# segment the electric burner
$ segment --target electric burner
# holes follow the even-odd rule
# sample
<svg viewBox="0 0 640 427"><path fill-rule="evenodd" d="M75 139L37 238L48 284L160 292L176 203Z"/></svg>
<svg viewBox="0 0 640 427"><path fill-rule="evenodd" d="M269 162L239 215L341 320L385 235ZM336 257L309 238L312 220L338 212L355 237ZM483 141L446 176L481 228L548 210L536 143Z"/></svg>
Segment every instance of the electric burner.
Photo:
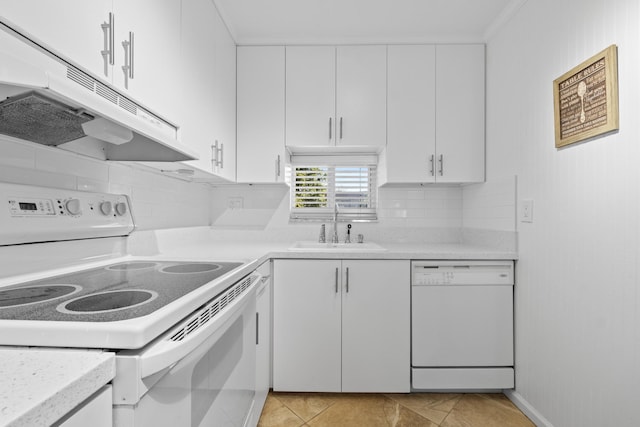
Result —
<svg viewBox="0 0 640 427"><path fill-rule="evenodd" d="M215 271L223 267L219 264L209 263L186 263L184 264L179 264L166 267L162 268L161 271L166 273L177 274L183 274L202 273L206 272Z"/></svg>
<svg viewBox="0 0 640 427"><path fill-rule="evenodd" d="M152 291L131 289L131 290L112 291L101 293L96 293L86 296L80 297L58 305L57 310L63 313L79 314L105 312L111 312L139 306L150 302L157 298L158 294Z"/></svg>
<svg viewBox="0 0 640 427"><path fill-rule="evenodd" d="M69 284L44 284L8 289L4 290L0 290L0 308L24 306L57 299L74 294L80 290L82 286Z"/></svg>
<svg viewBox="0 0 640 427"><path fill-rule="evenodd" d="M127 262L125 263L121 263L108 266L106 269L111 270L118 271L122 271L127 270L125 271L137 270L155 267L159 264L155 262Z"/></svg>

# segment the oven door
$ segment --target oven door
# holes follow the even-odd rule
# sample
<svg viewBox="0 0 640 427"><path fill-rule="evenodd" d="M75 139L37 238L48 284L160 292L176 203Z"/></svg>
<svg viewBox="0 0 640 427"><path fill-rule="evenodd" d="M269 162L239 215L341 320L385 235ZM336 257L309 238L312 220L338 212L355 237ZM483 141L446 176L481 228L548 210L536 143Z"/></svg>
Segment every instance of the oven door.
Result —
<svg viewBox="0 0 640 427"><path fill-rule="evenodd" d="M202 323L203 314L218 298L138 355L117 355L116 360L116 378L114 382L114 423L115 427L180 426L188 427L205 426L244 426L253 404L255 392L256 336L255 314L256 310L255 295L259 276L240 297L221 310L194 333L190 333L177 347L173 341L177 332L194 324L194 318Z"/></svg>

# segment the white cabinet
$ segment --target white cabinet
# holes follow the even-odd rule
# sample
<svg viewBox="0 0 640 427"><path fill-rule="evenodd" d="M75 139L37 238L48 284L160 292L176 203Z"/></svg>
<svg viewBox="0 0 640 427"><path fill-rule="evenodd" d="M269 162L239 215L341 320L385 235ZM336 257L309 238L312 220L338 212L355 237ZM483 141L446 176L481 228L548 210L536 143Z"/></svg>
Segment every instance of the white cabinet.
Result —
<svg viewBox="0 0 640 427"><path fill-rule="evenodd" d="M269 275L263 277L264 283L258 291L257 297L256 308L257 312L256 317L257 328L256 367L256 395L255 397L257 408L262 408L267 397L271 384L271 280ZM270 269L269 266L270 262L267 262L266 269Z"/></svg>
<svg viewBox="0 0 640 427"><path fill-rule="evenodd" d="M29 0L17 1L1 0L0 13L3 21L65 59L121 90L136 101L160 116L173 120L178 110L175 101L178 91L176 82L180 75L178 66L180 26L180 0L144 0L133 2L122 0L108 0L90 1L70 0L62 2L43 0Z"/></svg>
<svg viewBox="0 0 640 427"><path fill-rule="evenodd" d="M484 107L485 93L484 70L484 45L417 45L413 46L388 46L388 144L383 156L381 183L451 183L482 182L484 178Z"/></svg>
<svg viewBox="0 0 640 427"><path fill-rule="evenodd" d="M61 427L84 427L88 426L97 427L112 427L112 385L106 385L101 390L81 404L68 415L64 419L58 426Z"/></svg>
<svg viewBox="0 0 640 427"><path fill-rule="evenodd" d="M286 51L286 145L291 146L363 145L381 147L386 144L386 46L341 46L337 47L323 46L287 46Z"/></svg>
<svg viewBox="0 0 640 427"><path fill-rule="evenodd" d="M235 43L230 36L213 3L209 0L190 0L182 3L182 19L181 52L182 76L180 80L181 92L180 98L181 112L180 122L181 124L180 135L182 143L198 153L199 159L184 164L213 175L218 176L229 181L235 181Z"/></svg>
<svg viewBox="0 0 640 427"><path fill-rule="evenodd" d="M285 145L285 48L281 46L238 46L237 52L237 182L246 183L275 183L284 182Z"/></svg>
<svg viewBox="0 0 640 427"><path fill-rule="evenodd" d="M409 373L410 325L409 261L395 260L274 260L274 334L273 389L279 391L371 392L408 392L410 385Z"/></svg>

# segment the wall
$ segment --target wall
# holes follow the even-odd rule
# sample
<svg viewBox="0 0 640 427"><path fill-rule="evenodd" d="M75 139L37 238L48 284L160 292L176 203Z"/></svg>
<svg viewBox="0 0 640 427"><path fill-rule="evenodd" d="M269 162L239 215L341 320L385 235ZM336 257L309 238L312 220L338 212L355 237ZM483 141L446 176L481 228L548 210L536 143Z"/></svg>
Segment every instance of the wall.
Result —
<svg viewBox="0 0 640 427"><path fill-rule="evenodd" d="M360 223L354 225L353 234L364 233L370 240L385 241L391 240L400 241L455 242L460 239L459 231L462 225L462 187L410 186L381 187L378 194L379 222L366 224ZM289 223L289 188L284 185L236 185L215 187L212 191L212 215L214 228L230 228L259 230L269 233L278 233L286 239L295 234L296 238L316 239L319 228L318 223ZM229 202L241 199L242 208L229 208Z"/></svg>
<svg viewBox="0 0 640 427"><path fill-rule="evenodd" d="M0 182L7 182L87 191L108 192L128 195L132 197L132 210L139 230L149 229L209 225L210 219L209 186L189 183L129 164L104 162L67 152L61 149L20 142L6 137L0 137Z"/></svg>
<svg viewBox="0 0 640 427"><path fill-rule="evenodd" d="M518 199L533 199L533 223L518 223L519 256L515 289L516 311L516 393L512 396L540 422L560 427L581 426L640 426L637 387L640 382L640 295L638 282L640 197L639 172L640 149L639 140L640 10L637 0L538 0L526 2L511 21L487 42L487 170L489 180L498 176L518 175ZM561 149L554 149L552 80L613 43L619 46L620 132Z"/></svg>

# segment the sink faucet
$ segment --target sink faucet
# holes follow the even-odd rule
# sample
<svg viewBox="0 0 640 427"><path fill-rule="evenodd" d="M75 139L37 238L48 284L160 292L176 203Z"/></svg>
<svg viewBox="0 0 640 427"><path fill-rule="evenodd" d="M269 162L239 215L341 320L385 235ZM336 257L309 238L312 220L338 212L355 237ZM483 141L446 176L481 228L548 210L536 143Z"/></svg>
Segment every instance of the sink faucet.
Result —
<svg viewBox="0 0 640 427"><path fill-rule="evenodd" d="M337 228L338 212L338 205L336 202L334 206L333 228L333 234L332 243L339 243L338 232Z"/></svg>

